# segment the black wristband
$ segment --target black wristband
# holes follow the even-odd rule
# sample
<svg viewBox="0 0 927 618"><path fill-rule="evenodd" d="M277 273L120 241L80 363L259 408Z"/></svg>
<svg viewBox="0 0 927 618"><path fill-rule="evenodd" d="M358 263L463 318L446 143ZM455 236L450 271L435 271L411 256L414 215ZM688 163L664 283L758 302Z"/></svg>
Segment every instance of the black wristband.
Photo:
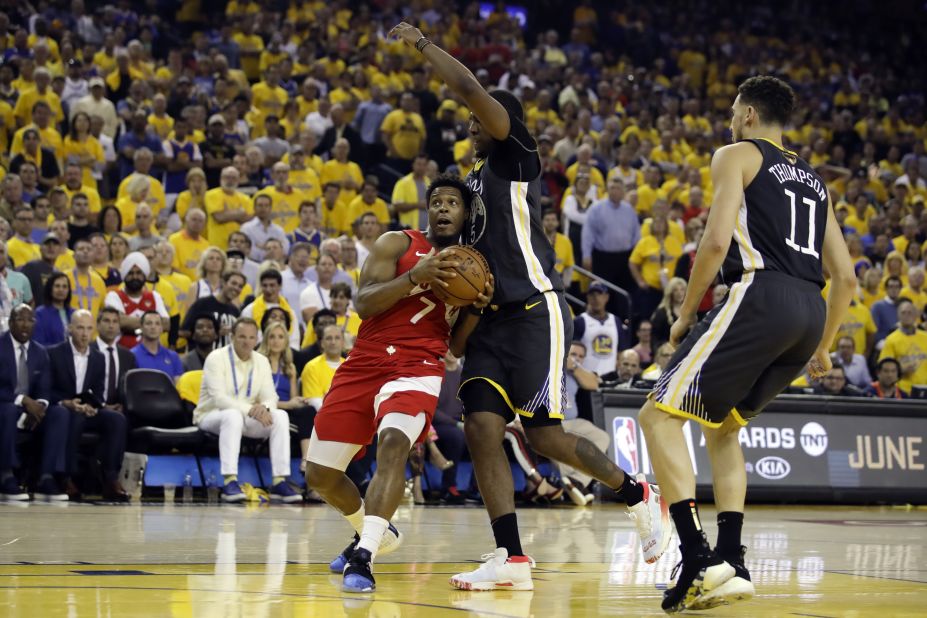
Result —
<svg viewBox="0 0 927 618"><path fill-rule="evenodd" d="M411 275L411 269L408 271L407 272L408 278L410 282L413 286L417 286L418 285L413 279Z"/></svg>
<svg viewBox="0 0 927 618"><path fill-rule="evenodd" d="M468 309L468 313L472 315L478 316L482 316L484 311L484 308L475 308L475 307L471 305Z"/></svg>
<svg viewBox="0 0 927 618"><path fill-rule="evenodd" d="M421 52L432 42L423 35L417 42L416 40L415 46L416 50Z"/></svg>

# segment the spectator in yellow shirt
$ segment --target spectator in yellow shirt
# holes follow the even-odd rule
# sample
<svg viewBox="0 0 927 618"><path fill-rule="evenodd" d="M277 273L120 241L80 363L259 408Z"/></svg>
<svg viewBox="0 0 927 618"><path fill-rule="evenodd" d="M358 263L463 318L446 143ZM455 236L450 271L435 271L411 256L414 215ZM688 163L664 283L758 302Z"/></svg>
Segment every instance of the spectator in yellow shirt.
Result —
<svg viewBox="0 0 927 618"><path fill-rule="evenodd" d="M75 266L65 271L73 291L71 307L75 309L85 309L89 311L96 317L102 305L108 290L101 276L92 269L92 246L90 240L85 237L74 241L74 256Z"/></svg>
<svg viewBox="0 0 927 618"><path fill-rule="evenodd" d="M333 323L322 330L321 348L322 354L307 363L301 374L301 394L315 410L320 409L323 399L329 390L336 371L343 361L344 336L342 327Z"/></svg>
<svg viewBox="0 0 927 618"><path fill-rule="evenodd" d="M912 266L908 272L908 284L901 290L900 297L912 301L919 313L923 313L927 304L927 291L924 287L925 281L925 269L921 266Z"/></svg>
<svg viewBox="0 0 927 618"><path fill-rule="evenodd" d="M426 135L424 122L421 116L414 111L416 99L410 92L404 92L400 99L400 109L394 110L385 117L381 126L381 132L387 148L387 156L400 166L400 171L407 172L411 167L412 160L422 149Z"/></svg>
<svg viewBox="0 0 927 618"><path fill-rule="evenodd" d="M41 146L50 150L60 159L63 154L63 141L60 134L51 122L51 109L46 101L37 101L32 108L32 122L16 131L13 137L9 155L11 159L24 151L23 137L26 130L35 128L39 134Z"/></svg>
<svg viewBox="0 0 927 618"><path fill-rule="evenodd" d="M147 177L142 175L135 175L128 177L128 181L124 188L123 196L117 199L116 206L120 214L122 225L121 230L124 234L133 235L137 232L136 217L136 212L139 205L148 202L150 188L150 184Z"/></svg>
<svg viewBox="0 0 927 618"><path fill-rule="evenodd" d="M906 299L900 299L897 306L899 322L898 328L886 337L879 359L890 358L896 359L901 364L901 378L898 383L900 389L910 392L912 385L922 385L927 384L927 332L916 329L916 324L919 313L912 302Z"/></svg>
<svg viewBox="0 0 927 618"><path fill-rule="evenodd" d="M266 68L264 81L255 84L252 89L252 105L260 114L261 119L271 115L279 117L284 116L284 106L288 99L288 93L279 85L280 79L279 69L275 64Z"/></svg>
<svg viewBox="0 0 927 618"><path fill-rule="evenodd" d="M220 178L220 187L207 191L205 198L206 210L209 220L207 231L207 238L210 244L218 247L224 251L228 248L228 237L234 231L238 230L239 226L252 218L252 210L251 199L246 195L238 190L240 175L239 170L232 165L222 170Z"/></svg>
<svg viewBox="0 0 927 618"><path fill-rule="evenodd" d="M7 242L7 253L15 268L20 268L30 261L42 258L39 246L32 241L31 235L34 222L34 214L32 208L28 206L20 206L13 213L12 227L15 233Z"/></svg>
<svg viewBox="0 0 927 618"><path fill-rule="evenodd" d="M143 178L148 182L149 188L145 199L151 208L153 216L158 217L166 208L166 197L163 185L160 180L150 175L151 170L154 163L154 155L150 149L146 147L136 149L133 155L134 171L121 181L117 193L117 201L129 193L129 184L135 178ZM123 224L126 225L126 220L123 212Z"/></svg>
<svg viewBox="0 0 927 618"><path fill-rule="evenodd" d="M289 184L290 166L282 162L276 162L271 169L271 175L274 185L260 191L255 195L268 195L272 201L274 222L281 226L288 235L299 225L299 205L305 201L315 201L320 195L317 188L315 192L298 189Z"/></svg>
<svg viewBox="0 0 927 618"><path fill-rule="evenodd" d="M351 233L351 224L348 205L340 196L341 192L338 182L330 182L324 185L324 191L320 206L320 225L322 233L329 237L337 237L341 235Z"/></svg>
<svg viewBox="0 0 927 618"><path fill-rule="evenodd" d="M353 223L358 221L361 216L368 212L374 214L381 225L386 226L390 223L390 214L389 209L385 201L378 197L378 186L375 181L375 177L371 177L363 182L361 195L357 196L349 205L349 221Z"/></svg>
<svg viewBox="0 0 927 618"><path fill-rule="evenodd" d="M340 197L344 202L349 204L356 196L364 181L363 175L359 166L354 162L348 159L350 152L350 143L344 138L338 138L332 150L333 158L323 164L320 177L323 187L332 182L338 183L340 190Z"/></svg>
<svg viewBox="0 0 927 618"><path fill-rule="evenodd" d="M555 252L555 269L560 273L565 287L569 288L573 277L573 268L575 264L575 260L572 243L568 237L559 232L560 224L560 217L556 209L546 209L543 214L542 224L545 232Z"/></svg>
<svg viewBox="0 0 927 618"><path fill-rule="evenodd" d="M173 268L193 280L198 278L197 269L203 253L210 247L210 243L203 235L206 225L207 216L204 211L193 206L187 211L184 221L184 228L170 236L168 241L174 248Z"/></svg>
<svg viewBox="0 0 927 618"><path fill-rule="evenodd" d="M24 127L29 121L35 104L40 101L45 102L49 107L54 116L55 122L60 124L64 119L60 98L51 88L51 74L46 68L37 68L34 73L35 87L31 89L21 92L13 111L17 124Z"/></svg>
<svg viewBox="0 0 927 618"><path fill-rule="evenodd" d="M96 192L97 182L94 173L101 171L105 162L103 149L99 140L90 133L91 125L90 116L84 112L77 112L72 118L70 132L64 140L63 147L64 161L65 165L79 165L81 172L80 183ZM99 212L99 201L97 205L95 212Z"/></svg>
<svg viewBox="0 0 927 618"><path fill-rule="evenodd" d="M651 235L641 237L629 257L629 268L642 294L641 298L637 303L636 309L640 316L648 317L663 297L663 286L673 275L678 260L682 253L682 244L670 234L666 218L654 218L651 224Z"/></svg>
<svg viewBox="0 0 927 618"><path fill-rule="evenodd" d="M854 339L854 349L859 351L867 358L871 354L877 330L870 311L865 305L854 298L851 302L846 314L838 330L838 335L833 343L831 351L836 351L836 344L840 337L847 336Z"/></svg>
<svg viewBox="0 0 927 618"><path fill-rule="evenodd" d="M394 186L391 199L392 205L400 223L405 227L416 230L425 230L428 224L426 194L429 181L426 175L428 164L428 156L424 154L418 154L413 160L411 173L398 180Z"/></svg>

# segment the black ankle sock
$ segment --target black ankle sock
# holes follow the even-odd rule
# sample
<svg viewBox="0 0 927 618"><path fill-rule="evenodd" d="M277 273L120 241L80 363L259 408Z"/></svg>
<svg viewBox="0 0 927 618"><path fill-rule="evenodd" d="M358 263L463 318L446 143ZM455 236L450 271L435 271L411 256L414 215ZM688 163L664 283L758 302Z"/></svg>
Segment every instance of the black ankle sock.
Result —
<svg viewBox="0 0 927 618"><path fill-rule="evenodd" d="M523 551L520 542L516 513L509 513L498 518L492 521L491 524L497 547L505 548L508 552L509 556L523 556Z"/></svg>
<svg viewBox="0 0 927 618"><path fill-rule="evenodd" d="M741 545L741 535L744 515L740 512L726 511L717 514L718 531L717 552L723 556L739 556Z"/></svg>
<svg viewBox="0 0 927 618"><path fill-rule="evenodd" d="M698 512L698 508L694 499L687 499L670 505L669 510L675 525L683 551L690 549L702 544L704 538Z"/></svg>
<svg viewBox="0 0 927 618"><path fill-rule="evenodd" d="M632 506L643 501L643 488L640 483L629 474L625 473L623 482L618 491L628 506Z"/></svg>

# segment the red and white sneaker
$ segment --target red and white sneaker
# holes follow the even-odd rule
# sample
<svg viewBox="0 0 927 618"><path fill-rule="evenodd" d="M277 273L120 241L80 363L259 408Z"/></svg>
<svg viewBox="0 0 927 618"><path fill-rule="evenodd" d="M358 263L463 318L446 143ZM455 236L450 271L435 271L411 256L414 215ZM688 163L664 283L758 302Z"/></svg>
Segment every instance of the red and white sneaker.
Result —
<svg viewBox="0 0 927 618"><path fill-rule="evenodd" d="M517 590L522 591L533 590L533 582L531 578L531 570L535 565L535 561L527 556L515 556L509 557L506 548L497 548L494 553L485 554L480 558L486 562L473 571L458 574L450 578L450 584L457 589L477 591L504 590Z"/></svg>
<svg viewBox="0 0 927 618"><path fill-rule="evenodd" d="M667 504L660 494L658 486L647 482L643 473L636 476L643 489L644 501L628 508L629 517L635 522L641 541L642 550L646 564L652 564L659 560L668 547L672 537L672 526Z"/></svg>

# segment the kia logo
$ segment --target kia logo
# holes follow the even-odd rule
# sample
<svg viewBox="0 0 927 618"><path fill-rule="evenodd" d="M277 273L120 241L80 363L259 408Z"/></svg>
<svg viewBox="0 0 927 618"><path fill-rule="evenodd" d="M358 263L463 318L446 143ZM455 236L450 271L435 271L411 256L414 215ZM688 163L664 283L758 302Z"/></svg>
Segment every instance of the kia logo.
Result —
<svg viewBox="0 0 927 618"><path fill-rule="evenodd" d="M790 472L790 464L783 458L776 456L768 456L762 458L756 462L754 468L757 474L766 479L771 480L779 480L787 477Z"/></svg>

